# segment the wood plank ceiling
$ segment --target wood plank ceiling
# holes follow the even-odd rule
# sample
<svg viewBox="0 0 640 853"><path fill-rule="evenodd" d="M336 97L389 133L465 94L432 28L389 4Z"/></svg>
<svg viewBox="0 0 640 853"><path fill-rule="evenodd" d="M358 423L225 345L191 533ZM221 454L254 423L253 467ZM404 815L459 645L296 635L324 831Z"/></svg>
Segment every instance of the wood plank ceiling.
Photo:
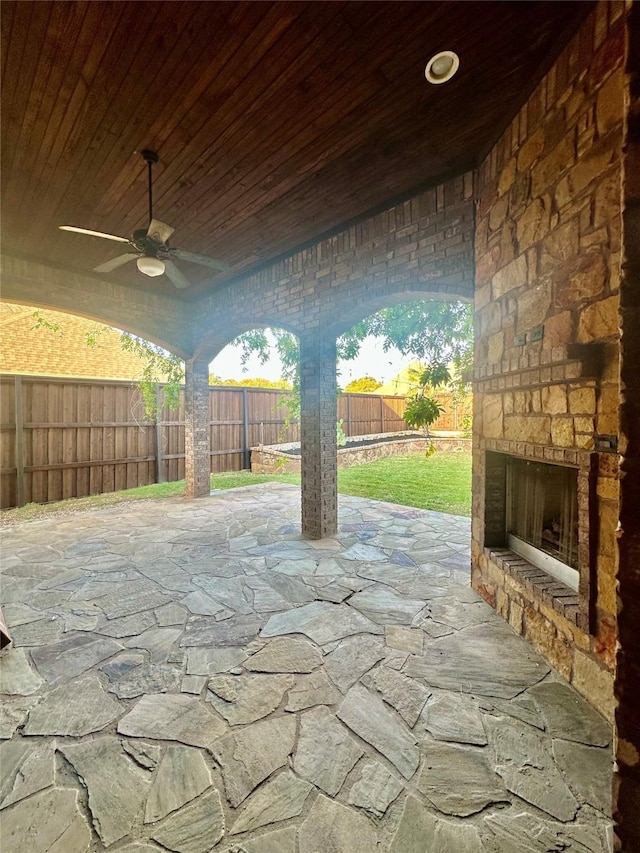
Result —
<svg viewBox="0 0 640 853"><path fill-rule="evenodd" d="M593 4L584 2L189 2L10 2L2 2L2 248L5 252L86 273L124 250L115 242L59 231L58 225L69 224L128 237L148 223L147 176L140 150L154 148L161 157L154 171L154 215L176 229L171 244L222 259L232 267L229 275L185 263L179 265L194 286L177 292L166 277L147 278L131 262L106 277L140 290L156 289L187 300L364 215L387 202L474 166L518 108L543 69ZM442 49L457 51L461 69L451 82L434 87L424 80L425 61Z"/></svg>

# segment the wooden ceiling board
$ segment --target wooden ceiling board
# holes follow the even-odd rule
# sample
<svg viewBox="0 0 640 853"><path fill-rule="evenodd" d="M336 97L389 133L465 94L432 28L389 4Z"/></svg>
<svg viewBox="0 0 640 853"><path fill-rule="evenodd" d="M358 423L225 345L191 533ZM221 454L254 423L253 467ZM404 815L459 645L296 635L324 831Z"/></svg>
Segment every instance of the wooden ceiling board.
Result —
<svg viewBox="0 0 640 853"><path fill-rule="evenodd" d="M246 172L246 158L255 158L256 146L265 145L267 134L264 120L258 127L256 120L258 112L271 117L274 125L274 137L280 133L279 146L284 150L283 118L277 111L277 107L298 68L314 58L313 52L307 59L303 51L298 58L293 56L284 73L268 66L260 79L262 90L244 89L240 85L218 112L212 114L210 125L202 129L203 136L212 139L197 162L201 170L198 181L184 192L174 182L164 194L162 190L163 181L161 177L158 182L160 188L159 203L171 206L174 202L176 193L182 195L187 203L190 221L211 203L211 190L216 190L225 179L232 182L232 186L238 185L237 176L242 175L240 186L247 187L249 178ZM311 27L305 26L304 36L296 34L295 41L299 48L301 41L311 42ZM235 157L232 164L216 155L218 151L231 149ZM328 28L323 37L319 27L314 34L324 39L334 31ZM269 102L264 101L265 95L276 89ZM186 149L182 156L186 161L190 153ZM288 130L285 119L284 131ZM199 140L194 140L195 148Z"/></svg>
<svg viewBox="0 0 640 853"><path fill-rule="evenodd" d="M548 52L556 50L558 34L577 25L593 4L588 2L290 2L102 1L88 2L5 2L2 11L2 168L3 250L84 273L120 253L109 241L58 231L62 223L128 236L148 221L147 171L139 152L146 147L157 149L160 159L154 170L154 215L177 229L171 244L228 261L233 269L228 277L191 264L180 265L195 286L178 294L165 277L147 279L130 263L104 278L142 290L155 290L185 300L245 272L435 181L473 167L520 105ZM429 86L423 78L427 58L445 46L461 55L460 73L444 86Z"/></svg>
<svg viewBox="0 0 640 853"><path fill-rule="evenodd" d="M145 126L145 116L138 113L148 100L142 85L133 100L121 98L121 102L129 107L130 113L111 115L112 137L111 155L102 163L87 163L85 171L79 173L79 185L87 187L90 195L92 186L108 186L106 192L95 209L97 215L88 227L126 235L147 222L147 178L146 167L140 157L129 156L129 168L120 173L116 171L124 156L142 148L138 126ZM176 163L172 173L179 176L183 167L179 160L180 155L194 143L185 139L183 132L179 132L179 137L173 145L168 133L174 130L182 114L177 110L166 110L160 105L158 113L162 115L165 136L152 125L145 144L159 149L161 159L154 171L154 203L161 219L162 181L166 159L171 157L172 147L176 152ZM163 62L163 77L153 79L154 91L162 92L171 88L172 77L165 79ZM69 222L75 221L86 212L81 205L64 211L64 215ZM245 33L241 33L242 43L248 50L255 49L250 41L244 39ZM141 69L138 65L131 72L138 80L141 76ZM222 79L221 85L231 89L231 84ZM202 11L200 4L191 4L196 11ZM232 67L232 56L225 70ZM178 93L187 94L177 85ZM197 162L192 162L192 167L197 169ZM202 102L198 107L202 115ZM245 34L250 36L252 27ZM127 211L122 217L122 208ZM114 182L114 174L119 175ZM206 4L210 9L213 4Z"/></svg>

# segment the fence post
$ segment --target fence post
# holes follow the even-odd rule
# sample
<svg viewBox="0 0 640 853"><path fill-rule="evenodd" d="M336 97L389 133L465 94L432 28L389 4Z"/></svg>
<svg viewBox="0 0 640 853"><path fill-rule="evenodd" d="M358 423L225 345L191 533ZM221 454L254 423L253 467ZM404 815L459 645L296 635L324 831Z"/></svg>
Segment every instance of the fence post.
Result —
<svg viewBox="0 0 640 853"><path fill-rule="evenodd" d="M245 386L242 390L243 400L243 445L244 467L247 470L251 468L249 441L249 428L248 405L248 394L247 389Z"/></svg>
<svg viewBox="0 0 640 853"><path fill-rule="evenodd" d="M14 376L15 430L16 481L16 496L17 506L22 506L26 504L25 489L24 450L24 425L23 410L22 381L20 376Z"/></svg>
<svg viewBox="0 0 640 853"><path fill-rule="evenodd" d="M384 427L384 404L383 397L381 396L379 397L380 405L380 425L381 423L380 433L384 433L385 432Z"/></svg>
<svg viewBox="0 0 640 853"><path fill-rule="evenodd" d="M352 430L351 407L351 397L348 393L346 396L347 412L347 435L352 437Z"/></svg>
<svg viewBox="0 0 640 853"><path fill-rule="evenodd" d="M162 466L163 456L162 452L163 444L163 433L161 417L162 413L161 398L163 396L159 382L156 386L156 414L155 425L156 447L156 482L159 484L164 482L163 465Z"/></svg>

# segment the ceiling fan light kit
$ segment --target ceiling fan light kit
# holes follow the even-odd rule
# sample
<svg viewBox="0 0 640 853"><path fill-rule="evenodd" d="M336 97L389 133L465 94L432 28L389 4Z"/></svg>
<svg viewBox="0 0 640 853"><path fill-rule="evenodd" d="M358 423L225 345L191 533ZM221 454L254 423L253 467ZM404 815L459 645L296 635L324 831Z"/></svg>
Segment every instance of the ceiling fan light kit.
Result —
<svg viewBox="0 0 640 853"><path fill-rule="evenodd" d="M167 242L175 230L171 226L153 218L152 166L159 161L157 153L150 149L143 149L141 154L148 168L149 225L147 229L137 229L131 239L79 227L63 225L58 227L62 230L129 244L131 251L110 260L94 268L95 273L108 273L135 259L138 271L147 276L155 277L165 274L177 288L183 289L189 287L191 283L173 262L174 259L185 261L219 271L225 272L229 270L228 264L201 254L170 247Z"/></svg>
<svg viewBox="0 0 640 853"><path fill-rule="evenodd" d="M165 265L163 261L157 258L153 257L142 256L137 259L136 264L139 271L144 274L150 277L155 277L161 275L165 272Z"/></svg>

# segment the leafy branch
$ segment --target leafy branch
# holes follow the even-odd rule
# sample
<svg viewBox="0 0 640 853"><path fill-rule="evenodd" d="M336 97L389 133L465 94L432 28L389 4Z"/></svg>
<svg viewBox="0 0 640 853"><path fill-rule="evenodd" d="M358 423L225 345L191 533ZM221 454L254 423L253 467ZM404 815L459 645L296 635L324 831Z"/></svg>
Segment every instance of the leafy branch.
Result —
<svg viewBox="0 0 640 853"><path fill-rule="evenodd" d="M158 346L123 331L120 337L120 345L123 350L136 356L142 364L142 373L136 384L140 391L144 407L146 417L151 420L156 419L158 412L158 404L156 396L156 389L159 383L163 383L163 401L160 405L165 405L171 410L178 409L180 401L180 394L184 380L184 363L182 359Z"/></svg>

